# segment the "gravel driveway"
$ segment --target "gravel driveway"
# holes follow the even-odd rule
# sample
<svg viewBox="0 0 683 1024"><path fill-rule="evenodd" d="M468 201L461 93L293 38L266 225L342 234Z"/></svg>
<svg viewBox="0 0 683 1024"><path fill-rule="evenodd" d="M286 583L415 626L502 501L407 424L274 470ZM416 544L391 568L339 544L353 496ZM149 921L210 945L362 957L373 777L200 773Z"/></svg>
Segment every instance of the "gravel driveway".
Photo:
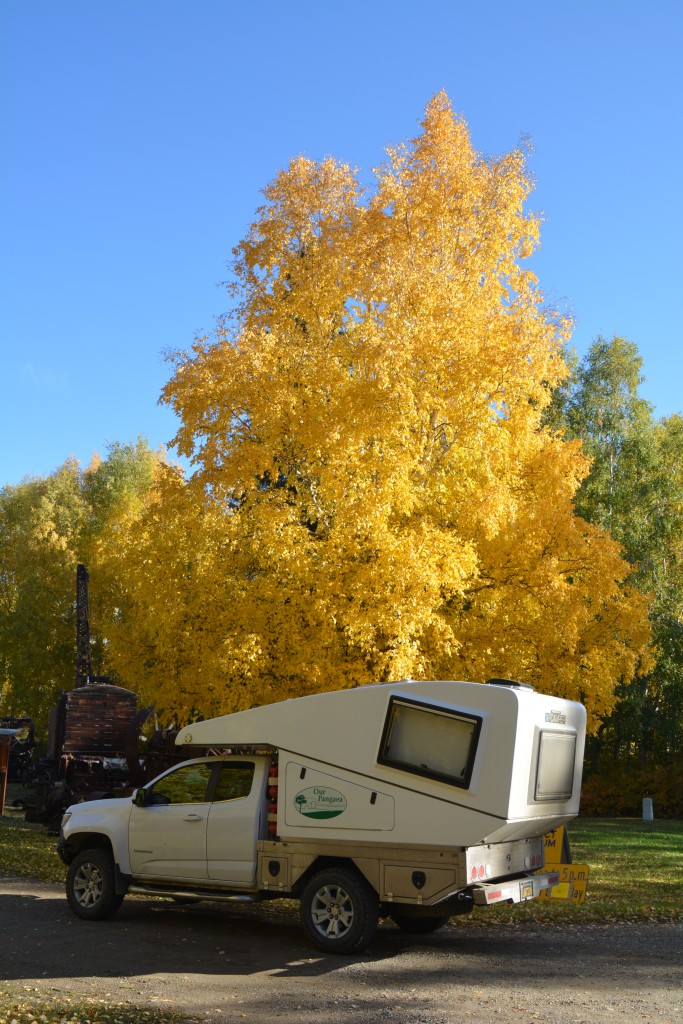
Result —
<svg viewBox="0 0 683 1024"><path fill-rule="evenodd" d="M291 912L273 913L273 905L227 908L209 903L181 907L169 901L128 898L113 919L95 923L80 921L70 913L60 887L0 878L0 976L3 990L18 998L95 999L172 1009L215 1021L261 1024L372 1024L391 1021L400 1024L472 1024L546 1021L555 1024L601 1024L606 1021L680 1023L683 1019L683 924L624 924L613 926L521 928L451 925L432 936L411 939L389 924L382 926L367 953L350 958L324 956L310 947Z"/></svg>

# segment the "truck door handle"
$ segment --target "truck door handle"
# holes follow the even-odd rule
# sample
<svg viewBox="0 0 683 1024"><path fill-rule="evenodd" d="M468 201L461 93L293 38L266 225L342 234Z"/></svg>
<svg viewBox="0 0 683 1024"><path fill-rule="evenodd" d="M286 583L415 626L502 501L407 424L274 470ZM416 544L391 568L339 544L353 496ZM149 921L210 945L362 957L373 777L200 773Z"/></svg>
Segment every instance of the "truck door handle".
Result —
<svg viewBox="0 0 683 1024"><path fill-rule="evenodd" d="M192 822L201 821L203 820L203 816L196 814L188 814L184 819L185 821Z"/></svg>

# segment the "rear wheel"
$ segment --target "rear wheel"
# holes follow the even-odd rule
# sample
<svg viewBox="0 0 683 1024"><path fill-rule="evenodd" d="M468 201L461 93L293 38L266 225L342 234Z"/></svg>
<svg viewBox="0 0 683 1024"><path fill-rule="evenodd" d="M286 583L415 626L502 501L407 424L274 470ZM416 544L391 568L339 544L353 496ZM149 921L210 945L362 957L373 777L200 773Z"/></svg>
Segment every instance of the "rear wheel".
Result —
<svg viewBox="0 0 683 1024"><path fill-rule="evenodd" d="M362 951L367 946L375 932L378 921L378 902L376 894L364 878L351 869L342 867L325 869L314 875L305 887L301 900L301 914L303 926L308 936L315 946L323 951L342 954Z"/></svg>
<svg viewBox="0 0 683 1024"><path fill-rule="evenodd" d="M124 897L116 893L114 878L114 865L111 855L104 849L96 848L80 851L69 866L66 884L66 893L69 906L76 915L86 920L97 920L106 918L114 914L121 904Z"/></svg>
<svg viewBox="0 0 683 1024"><path fill-rule="evenodd" d="M449 915L431 916L418 916L407 913L393 912L389 916L402 931L411 934L429 934L440 929L447 924L450 919Z"/></svg>

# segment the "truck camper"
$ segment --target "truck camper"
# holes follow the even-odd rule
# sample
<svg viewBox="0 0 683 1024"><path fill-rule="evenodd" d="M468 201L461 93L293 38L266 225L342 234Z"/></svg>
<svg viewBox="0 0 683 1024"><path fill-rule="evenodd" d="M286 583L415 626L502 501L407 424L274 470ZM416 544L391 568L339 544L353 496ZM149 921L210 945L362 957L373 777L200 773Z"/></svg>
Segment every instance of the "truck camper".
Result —
<svg viewBox="0 0 683 1024"><path fill-rule="evenodd" d="M66 896L73 911L82 918L99 919L114 913L126 893L164 894L173 898L250 901L282 897L300 899L302 924L311 941L321 950L344 953L362 950L371 939L381 915L407 931L427 933L477 906L532 900L558 883L558 872L544 870L544 835L578 814L586 715L581 704L535 692L530 686L505 679L486 683L399 681L297 698L188 725L175 738L188 757L126 798L75 804L64 815L58 850L69 867Z"/></svg>

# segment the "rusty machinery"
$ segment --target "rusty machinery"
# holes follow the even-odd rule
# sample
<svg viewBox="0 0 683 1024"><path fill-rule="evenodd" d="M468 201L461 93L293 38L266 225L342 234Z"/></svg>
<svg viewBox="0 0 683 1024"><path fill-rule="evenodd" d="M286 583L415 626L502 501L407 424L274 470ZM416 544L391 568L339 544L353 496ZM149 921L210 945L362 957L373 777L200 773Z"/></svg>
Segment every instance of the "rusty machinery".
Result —
<svg viewBox="0 0 683 1024"><path fill-rule="evenodd" d="M9 730L12 734L9 742L7 776L7 781L11 783L16 782L24 783L32 777L34 769L33 751L35 744L35 727L33 721L29 718L8 716L10 717L0 717L0 730Z"/></svg>
<svg viewBox="0 0 683 1024"><path fill-rule="evenodd" d="M51 831L57 828L64 809L70 804L81 800L123 795L179 759L173 743L174 733L161 733L158 729L147 743L144 757L140 757L140 742L142 727L153 712L153 707L137 709L137 694L113 683L109 677L94 675L92 665L88 602L89 576L84 565L77 567L77 619L76 676L74 689L63 692L50 712L46 756L39 761L30 784L34 797L23 800L27 820L44 822Z"/></svg>

